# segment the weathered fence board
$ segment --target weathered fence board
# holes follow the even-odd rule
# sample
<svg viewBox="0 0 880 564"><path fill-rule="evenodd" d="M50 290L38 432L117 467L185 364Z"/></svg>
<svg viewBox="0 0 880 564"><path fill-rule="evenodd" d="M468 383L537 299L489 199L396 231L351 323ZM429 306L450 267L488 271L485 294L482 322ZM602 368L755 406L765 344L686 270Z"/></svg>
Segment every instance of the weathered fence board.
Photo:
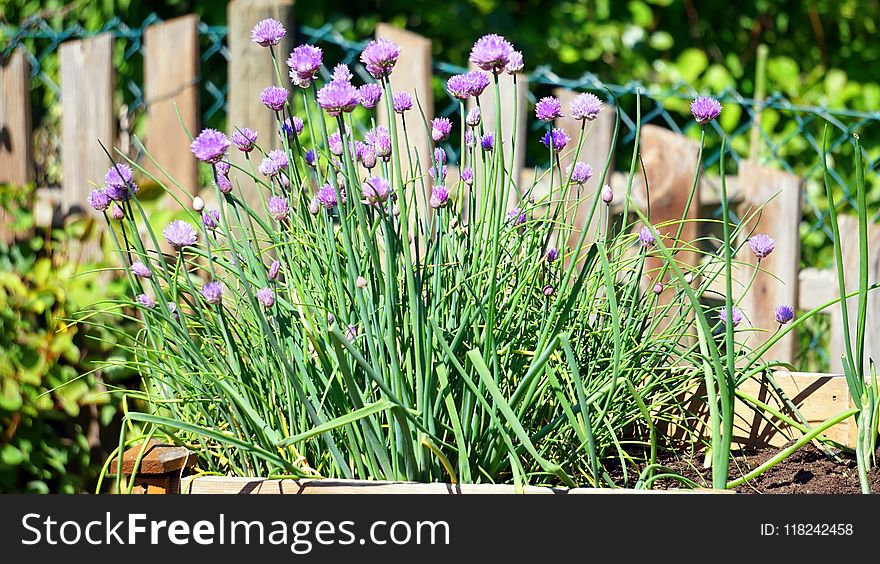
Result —
<svg viewBox="0 0 880 564"><path fill-rule="evenodd" d="M260 101L260 94L264 88L278 83L275 69L268 49L251 42L250 32L255 23L266 18L273 18L281 22L288 33L274 49L281 72L282 86L289 90L293 88L287 78L285 61L293 46L294 25L293 16L293 0L232 0L227 6L229 60L228 64L229 88L227 111L227 133L231 134L237 128L248 127L258 133L257 143L265 152L282 147L274 112L266 108ZM235 175L235 180L241 181L241 187L245 200L257 209L261 209L261 195L257 186L242 175ZM229 161L247 170L248 166L243 154L238 151L229 151ZM251 158L262 159L260 155L253 154Z"/></svg>
<svg viewBox="0 0 880 564"><path fill-rule="evenodd" d="M0 183L9 183L13 185L25 185L33 180L32 128L31 119L29 81L30 66L22 49L15 49L9 57L0 60ZM0 240L8 240L14 235L7 227L8 219L5 211L0 207Z"/></svg>
<svg viewBox="0 0 880 564"><path fill-rule="evenodd" d="M761 261L758 267L756 259L748 245L743 247L738 258L742 263L737 268L739 282L745 289L754 274L754 280L740 303L752 327L756 329L750 339L752 346L763 344L778 328L774 312L777 306L786 305L796 308L798 304L798 274L800 266L800 229L802 202L801 179L789 173L768 168L743 159L739 164L739 174L743 197L739 217L744 218L753 217L741 232L743 241L752 234L767 234L776 241L776 250ZM789 363L794 360L797 343L796 335L792 332L773 345L768 351L767 357Z"/></svg>
<svg viewBox="0 0 880 564"><path fill-rule="evenodd" d="M144 166L171 190L175 190L172 180L181 185L187 193L195 195L198 190L198 163L189 150L190 141L187 131L193 136L198 134L200 109L198 84L200 63L198 28L199 18L195 15L189 15L149 26L145 32L144 74L145 94L147 109L147 126L146 147L152 158L158 163L158 167L147 161ZM166 174L159 172L160 166Z"/></svg>
<svg viewBox="0 0 880 564"><path fill-rule="evenodd" d="M112 60L112 36L107 32L91 38L63 43L59 48L61 76L62 128L62 144L61 149L63 182L62 213L81 212L88 208L87 197L94 186L102 184L104 175L110 164L109 159L99 146L99 140L112 154L116 139L116 127L113 101L115 78Z"/></svg>

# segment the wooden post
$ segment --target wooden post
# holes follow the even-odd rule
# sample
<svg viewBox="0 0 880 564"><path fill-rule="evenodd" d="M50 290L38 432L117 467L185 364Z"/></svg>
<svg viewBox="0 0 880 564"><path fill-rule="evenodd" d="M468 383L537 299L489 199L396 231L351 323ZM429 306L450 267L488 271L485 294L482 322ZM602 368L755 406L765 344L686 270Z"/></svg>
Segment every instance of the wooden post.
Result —
<svg viewBox="0 0 880 564"><path fill-rule="evenodd" d="M742 263L737 270L740 292L755 275L754 282L741 301L741 306L751 326L756 330L750 337L751 346L758 346L767 340L779 326L775 319L774 311L777 306L784 305L798 308L798 279L800 263L800 229L802 202L801 179L795 175L761 166L751 161L744 160L739 163L739 176L743 199L739 215L744 220L763 206L754 218L742 227L742 242L751 234L767 234L776 241L776 250L760 262L760 270L755 274L757 261L748 244L744 245L738 258ZM796 352L796 335L791 332L769 349L764 360L776 360L788 363L793 362Z"/></svg>
<svg viewBox="0 0 880 564"><path fill-rule="evenodd" d="M182 475L196 463L196 457L194 453L185 448L163 443L154 439L147 443L140 464L136 467L137 460L141 453L142 445L137 445L128 449L123 453L122 472L127 481L134 472L135 476L132 493L137 494L176 494L180 492L180 483ZM117 472L118 460L114 458L111 463L109 471L112 474Z"/></svg>
<svg viewBox="0 0 880 564"><path fill-rule="evenodd" d="M198 163L189 150L190 141L187 132L194 136L198 134L199 122L199 90L198 86L200 63L198 36L199 16L189 15L149 26L145 33L144 75L148 130L146 140L146 147L151 156L168 175L164 175L149 161L145 167L171 190L175 190L172 179L178 183L187 191L187 195L196 195L198 190Z"/></svg>
<svg viewBox="0 0 880 564"><path fill-rule="evenodd" d="M59 47L61 76L62 128L62 175L61 214L65 217L85 213L97 214L88 206L87 197L93 187L102 185L105 174L111 163L99 144L103 144L115 159L114 148L116 141L116 115L113 102L115 78L112 57L112 37L110 33L104 33L88 39L66 42ZM99 254L98 244L87 243L80 251L85 260L96 258Z"/></svg>
<svg viewBox="0 0 880 564"><path fill-rule="evenodd" d="M284 87L293 94L300 95L299 89L295 89L287 79L286 60L293 47L294 26L293 9L293 0L233 0L228 4L227 15L229 25L228 42L230 56L228 65L229 87L227 123L227 133L231 135L238 128L247 127L257 132L258 136L257 144L266 152L283 147L278 131L275 114L260 102L260 94L263 89L278 82L268 48L262 47L251 41L250 31L257 22L266 18L274 18L283 24L287 32L281 42L273 48L277 58ZM245 200L256 209L262 209L259 188L244 175L233 173L233 181L240 181ZM248 170L248 165L242 153L233 149L229 154L229 161ZM259 164L260 155L252 154L251 159L258 159L254 167Z"/></svg>
<svg viewBox="0 0 880 564"><path fill-rule="evenodd" d="M30 66L23 50L16 48L8 58L0 59L0 182L20 186L33 182L33 159L31 134L32 130L29 82ZM4 210L0 207L0 240L10 240L14 235L7 227L8 219Z"/></svg>

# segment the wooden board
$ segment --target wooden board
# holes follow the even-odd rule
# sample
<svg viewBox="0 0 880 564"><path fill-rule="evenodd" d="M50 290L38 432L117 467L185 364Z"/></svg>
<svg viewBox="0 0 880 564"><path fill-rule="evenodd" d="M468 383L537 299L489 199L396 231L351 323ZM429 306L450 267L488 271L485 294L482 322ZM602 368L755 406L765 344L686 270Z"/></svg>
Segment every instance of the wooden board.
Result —
<svg viewBox="0 0 880 564"><path fill-rule="evenodd" d="M752 218L743 228L740 242L744 243L751 234L767 234L776 241L775 251L760 262L760 268L756 273L757 259L746 243L737 258L742 264L735 267L739 286L738 297L754 276L754 280L744 295L740 306L754 331L750 336L750 344L754 347L764 343L778 328L774 312L776 307L782 305L798 307L798 276L800 264L800 229L802 202L801 179L789 173L764 167L744 159L738 164L743 201L739 208L739 218ZM765 360L777 360L788 363L793 362L796 353L797 335L791 332L771 347L764 356Z"/></svg>
<svg viewBox="0 0 880 564"><path fill-rule="evenodd" d="M16 48L8 58L0 58L0 184L7 183L17 186L25 185L33 181L33 158L31 134L32 130L29 81L30 67L23 50ZM0 240L10 241L14 235L7 227L8 219L6 210L0 209Z"/></svg>
<svg viewBox="0 0 880 564"><path fill-rule="evenodd" d="M177 192L172 179L182 186L190 197L198 193L198 162L189 149L190 141L187 131L195 137L199 131L199 77L200 61L198 29L199 18L195 15L188 15L150 26L145 30L144 75L145 95L147 106L147 124L146 147L151 156L167 174L162 174L152 162L146 162L144 166L171 190Z"/></svg>
<svg viewBox="0 0 880 564"><path fill-rule="evenodd" d="M194 465L196 461L196 457L194 453L183 447L167 444L152 438L147 444L138 471L138 475L158 475L181 471ZM128 475L132 473L143 445L136 445L126 450L123 454L122 469L123 474ZM114 457L111 462L109 472L116 473L118 466L118 459Z"/></svg>

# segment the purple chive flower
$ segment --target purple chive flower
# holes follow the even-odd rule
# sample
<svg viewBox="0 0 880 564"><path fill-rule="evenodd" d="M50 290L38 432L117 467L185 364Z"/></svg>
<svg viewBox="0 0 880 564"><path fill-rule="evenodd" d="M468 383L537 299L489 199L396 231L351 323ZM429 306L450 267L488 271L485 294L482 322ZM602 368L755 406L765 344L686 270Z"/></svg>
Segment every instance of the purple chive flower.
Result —
<svg viewBox="0 0 880 564"><path fill-rule="evenodd" d="M401 114L411 109L413 104L412 98L407 92L394 92L392 96L394 112Z"/></svg>
<svg viewBox="0 0 880 564"><path fill-rule="evenodd" d="M317 215L320 208L320 204L316 196L310 200L308 207L309 212L313 215Z"/></svg>
<svg viewBox="0 0 880 564"><path fill-rule="evenodd" d="M116 220L121 221L125 217L122 208L118 204L114 203L111 209L111 217Z"/></svg>
<svg viewBox="0 0 880 564"><path fill-rule="evenodd" d="M345 81L349 82L353 79L353 75L351 71L347 65L340 63L335 66L331 75L331 81Z"/></svg>
<svg viewBox="0 0 880 564"><path fill-rule="evenodd" d="M571 181L577 184L585 184L593 175L593 171L590 165L582 162L576 162L568 166L566 173L571 179Z"/></svg>
<svg viewBox="0 0 880 564"><path fill-rule="evenodd" d="M233 188L231 181L228 176L224 175L217 175L215 181L215 185L217 186L221 193L227 194L231 192Z"/></svg>
<svg viewBox="0 0 880 564"><path fill-rule="evenodd" d="M462 170L460 174L461 179L467 186L472 186L474 181L474 172L472 168L469 167Z"/></svg>
<svg viewBox="0 0 880 564"><path fill-rule="evenodd" d="M775 320L781 325L784 325L793 320L795 315L794 309L790 306L786 305L781 305L776 307L774 312L775 316Z"/></svg>
<svg viewBox="0 0 880 564"><path fill-rule="evenodd" d="M509 54L508 61L505 67L505 72L510 75L513 75L521 73L524 67L523 54L518 51L514 51Z"/></svg>
<svg viewBox="0 0 880 564"><path fill-rule="evenodd" d="M440 177L439 182L444 183L448 173L448 168L445 164L440 167ZM436 166L432 166L429 170L429 174L432 179L437 180L435 176L437 172L436 170Z"/></svg>
<svg viewBox="0 0 880 564"><path fill-rule="evenodd" d="M504 70L509 61L510 57L514 50L511 44L503 37L496 34L487 34L476 41L470 53L470 61L483 70L498 73Z"/></svg>
<svg viewBox="0 0 880 564"><path fill-rule="evenodd" d="M292 119L285 119L283 123L280 125L279 136L283 139L284 136L291 140L297 135L301 134L304 128L304 123L301 117L295 116L294 115Z"/></svg>
<svg viewBox="0 0 880 564"><path fill-rule="evenodd" d="M550 131L545 133L541 140L541 143L552 149L553 152L558 153L562 151L571 139L565 132L565 131L559 128L555 128Z"/></svg>
<svg viewBox="0 0 880 564"><path fill-rule="evenodd" d="M309 149L305 154L304 158L307 165L313 167L315 166L316 162L316 155L315 150Z"/></svg>
<svg viewBox="0 0 880 564"><path fill-rule="evenodd" d="M370 42L365 48L361 54L360 59L372 77L376 79L380 79L391 74L400 54L400 48L393 42L385 38L381 38Z"/></svg>
<svg viewBox="0 0 880 564"><path fill-rule="evenodd" d="M755 234L749 238L748 242L749 246L759 261L771 254L775 248L775 240L765 234Z"/></svg>
<svg viewBox="0 0 880 564"><path fill-rule="evenodd" d="M317 96L318 103L327 113L330 117L336 117L345 112L352 112L358 104L359 100L358 91L350 82L344 81L331 81L319 90Z"/></svg>
<svg viewBox="0 0 880 564"><path fill-rule="evenodd" d="M182 220L175 220L168 224L162 232L168 244L177 249L182 249L188 246L195 245L198 238L197 232L193 226L187 222Z"/></svg>
<svg viewBox="0 0 880 564"><path fill-rule="evenodd" d="M656 242L656 238L651 228L647 226L643 226L639 232L639 241L643 247L648 247L653 246Z"/></svg>
<svg viewBox="0 0 880 564"><path fill-rule="evenodd" d="M133 181L133 171L129 166L122 164L117 164L110 167L105 175L105 183L104 192L110 200L119 201L127 201L138 191L138 187Z"/></svg>
<svg viewBox="0 0 880 564"><path fill-rule="evenodd" d="M153 309L157 306L154 298L146 294L140 294L137 296L137 300L140 305L148 309Z"/></svg>
<svg viewBox="0 0 880 564"><path fill-rule="evenodd" d="M450 196L449 191L444 185L437 185L433 187L429 203L430 207L437 209L446 207Z"/></svg>
<svg viewBox="0 0 880 564"><path fill-rule="evenodd" d="M358 336L360 332L356 325L348 325L346 329L345 335L346 339L350 341L354 341Z"/></svg>
<svg viewBox="0 0 880 564"><path fill-rule="evenodd" d="M476 134L471 130L465 131L465 143L468 148L474 147L476 143Z"/></svg>
<svg viewBox="0 0 880 564"><path fill-rule="evenodd" d="M362 276L358 276L355 283L357 288L362 289L368 286L368 281Z"/></svg>
<svg viewBox="0 0 880 564"><path fill-rule="evenodd" d="M384 126L377 126L376 128L368 132L365 137L366 144L372 148L376 156L384 161L388 161L391 155L392 145L389 130Z"/></svg>
<svg viewBox="0 0 880 564"><path fill-rule="evenodd" d="M742 311L736 307L732 307L731 314L730 318L734 327L738 326L744 318ZM726 306L719 311L718 317L722 324L726 325L728 322L727 308L726 310Z"/></svg>
<svg viewBox="0 0 880 564"><path fill-rule="evenodd" d="M267 206L270 216L274 218L275 220L280 222L285 220L288 216L290 212L290 207L288 202L285 198L274 196L269 199Z"/></svg>
<svg viewBox="0 0 880 564"><path fill-rule="evenodd" d="M276 280L281 268L281 262L276 259L271 264L268 270L268 279L273 281Z"/></svg>
<svg viewBox="0 0 880 564"><path fill-rule="evenodd" d="M691 112L698 124L703 125L717 118L720 114L722 110L722 106L718 100L710 97L697 97L690 105Z"/></svg>
<svg viewBox="0 0 880 564"><path fill-rule="evenodd" d="M375 152L372 147L368 146L364 144L364 148L362 150L360 154L360 159L363 165L366 169L370 170L376 166L377 158Z"/></svg>
<svg viewBox="0 0 880 564"><path fill-rule="evenodd" d="M448 138L451 132L452 127L452 123L447 117L437 117L432 120L431 125L431 137L434 142L440 142Z"/></svg>
<svg viewBox="0 0 880 564"><path fill-rule="evenodd" d="M105 190L99 189L93 189L88 196L88 203L97 211L104 211L110 206L110 199Z"/></svg>
<svg viewBox="0 0 880 564"><path fill-rule="evenodd" d="M464 74L455 75L449 78L447 82L447 90L453 97L464 100L472 96L480 96L490 82L489 76L482 72L478 71L471 71Z"/></svg>
<svg viewBox="0 0 880 564"><path fill-rule="evenodd" d="M336 191L330 184L326 184L316 192L316 197L319 203L326 209L331 209L338 204L338 200Z"/></svg>
<svg viewBox="0 0 880 564"><path fill-rule="evenodd" d="M481 147L484 151L489 152L494 149L494 135L491 133L485 133L480 140Z"/></svg>
<svg viewBox="0 0 880 564"><path fill-rule="evenodd" d="M514 207L508 212L507 216L508 220L512 222L513 226L517 226L521 225L526 222L527 218L525 211L518 207Z"/></svg>
<svg viewBox="0 0 880 564"><path fill-rule="evenodd" d="M286 31L282 24L278 21L272 18L268 18L258 22L253 28L251 32L251 38L253 42L263 47L267 47L271 45L277 45L284 36Z"/></svg>
<svg viewBox="0 0 880 564"><path fill-rule="evenodd" d="M214 164L214 168L217 174L226 176L230 173L231 167L230 163L225 161L220 161Z"/></svg>
<svg viewBox="0 0 880 564"><path fill-rule="evenodd" d="M133 274L138 277L147 279L151 278L152 274L151 270L141 261L139 260L131 264L130 269Z"/></svg>
<svg viewBox="0 0 880 564"><path fill-rule="evenodd" d="M547 262L553 262L557 260L559 255L559 250L554 247L552 248L551 248L546 252L545 257Z"/></svg>
<svg viewBox="0 0 880 564"><path fill-rule="evenodd" d="M548 284L543 287L542 292L545 297L551 297L554 293L554 289L552 285Z"/></svg>
<svg viewBox="0 0 880 564"><path fill-rule="evenodd" d="M559 99L548 96L540 99L536 104L535 110L537 119L542 121L549 122L553 121L558 118L563 116L562 111L562 105Z"/></svg>
<svg viewBox="0 0 880 564"><path fill-rule="evenodd" d="M219 226L220 218L219 210L215 209L209 209L202 214L202 218L203 224L206 228L211 230L215 229Z"/></svg>
<svg viewBox="0 0 880 564"><path fill-rule="evenodd" d="M603 188L601 193L601 197L602 201L606 204L611 204L614 198L614 194L612 189L610 185L606 184Z"/></svg>
<svg viewBox="0 0 880 564"><path fill-rule="evenodd" d="M343 147L342 136L338 130L328 136L328 148L331 154L338 156L342 156L343 152Z"/></svg>
<svg viewBox="0 0 880 564"><path fill-rule="evenodd" d="M653 292L657 295L661 294L662 293L664 288L662 283L657 282L653 287Z"/></svg>
<svg viewBox="0 0 880 564"><path fill-rule="evenodd" d="M603 107L602 101L596 96L590 93L583 93L576 96L570 103L570 114L573 119L580 121L586 120L591 121L597 118Z"/></svg>
<svg viewBox="0 0 880 564"><path fill-rule="evenodd" d="M313 45L305 44L295 47L286 62L290 69L290 77L296 85L304 88L309 86L311 82L319 71L322 63L323 54L321 49Z"/></svg>
<svg viewBox="0 0 880 564"><path fill-rule="evenodd" d="M390 185L388 181L380 177L372 177L365 182L362 186L362 192L365 203L374 204L382 203L386 201L389 195L390 189Z"/></svg>
<svg viewBox="0 0 880 564"><path fill-rule="evenodd" d="M287 157L283 150L273 150L268 153L259 166L258 169L260 173L271 178L279 174L284 169L288 168L288 162Z"/></svg>
<svg viewBox="0 0 880 564"><path fill-rule="evenodd" d="M365 108L369 110L373 109L381 99L382 95L382 89L377 83L368 83L358 87L358 96L360 104Z"/></svg>
<svg viewBox="0 0 880 564"><path fill-rule="evenodd" d="M481 112L479 107L475 106L467 113L466 119L466 124L471 127L476 127L480 124L481 120Z"/></svg>
<svg viewBox="0 0 880 564"><path fill-rule="evenodd" d="M201 290L201 294L208 303L212 305L220 304L222 300L223 286L219 281L211 281L204 284Z"/></svg>
<svg viewBox="0 0 880 564"><path fill-rule="evenodd" d="M178 311L177 310L177 306L175 303L171 302L169 303L168 304L168 310L171 314L175 320L180 320L180 315Z"/></svg>
<svg viewBox="0 0 880 564"><path fill-rule="evenodd" d="M445 150L440 147L436 147L433 152L434 162L438 164L446 164L447 160L447 155Z"/></svg>
<svg viewBox="0 0 880 564"><path fill-rule="evenodd" d="M232 133L231 139L238 149L244 153L248 153L253 150L257 139L257 132L256 132L249 128L241 128Z"/></svg>
<svg viewBox="0 0 880 564"><path fill-rule="evenodd" d="M288 97L288 91L284 88L275 85L265 88L260 95L260 99L263 104L270 109L277 112L283 109Z"/></svg>
<svg viewBox="0 0 880 564"><path fill-rule="evenodd" d="M217 130L208 128L201 131L191 144L191 151L198 159L208 163L215 163L219 161L223 158L230 146L230 142L225 134Z"/></svg>
<svg viewBox="0 0 880 564"><path fill-rule="evenodd" d="M264 287L256 292L256 296L261 305L266 308L270 308L275 303L275 299L274 292L269 287Z"/></svg>

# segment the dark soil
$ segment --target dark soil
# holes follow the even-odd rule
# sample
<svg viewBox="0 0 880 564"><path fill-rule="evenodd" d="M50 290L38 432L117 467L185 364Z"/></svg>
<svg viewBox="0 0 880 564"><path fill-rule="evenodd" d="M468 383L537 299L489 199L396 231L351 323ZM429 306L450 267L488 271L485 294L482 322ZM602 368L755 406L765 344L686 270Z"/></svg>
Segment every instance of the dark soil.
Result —
<svg viewBox="0 0 880 564"><path fill-rule="evenodd" d="M807 445L748 483L734 489L741 493L834 494L861 494L855 455L839 454L840 461L836 461L812 445ZM711 470L704 468L702 458L671 456L660 462L668 468L706 487L711 487ZM738 478L770 459L782 449L767 448L738 453L731 458L729 476L731 480ZM880 467L875 467L869 472L869 483L872 493L880 493ZM655 482L655 489L678 488L683 487L679 481L665 478ZM880 448L876 454L880 460Z"/></svg>

